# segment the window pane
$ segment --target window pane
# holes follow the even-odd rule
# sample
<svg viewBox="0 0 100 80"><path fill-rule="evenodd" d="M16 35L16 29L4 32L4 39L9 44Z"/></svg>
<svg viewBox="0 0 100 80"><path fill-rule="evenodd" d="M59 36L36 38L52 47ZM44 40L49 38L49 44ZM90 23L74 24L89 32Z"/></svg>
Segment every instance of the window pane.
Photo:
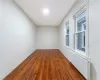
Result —
<svg viewBox="0 0 100 80"><path fill-rule="evenodd" d="M85 37L86 23L86 10L83 10L83 11L79 13L76 15L76 20L75 18L76 22L75 25L76 23L76 32L75 35L76 33L75 37L75 41L76 49L80 50L85 52Z"/></svg>
<svg viewBox="0 0 100 80"><path fill-rule="evenodd" d="M85 21L82 25L84 29L85 31L86 29L86 23Z"/></svg>
<svg viewBox="0 0 100 80"><path fill-rule="evenodd" d="M80 31L86 30L86 18L85 17L83 18L78 20L77 23L77 30Z"/></svg>
<svg viewBox="0 0 100 80"><path fill-rule="evenodd" d="M69 35L66 35L66 45L69 46Z"/></svg>
<svg viewBox="0 0 100 80"><path fill-rule="evenodd" d="M85 32L79 32L81 33L77 33L77 49L84 51L85 51Z"/></svg>
<svg viewBox="0 0 100 80"><path fill-rule="evenodd" d="M67 34L69 34L69 25L67 28Z"/></svg>

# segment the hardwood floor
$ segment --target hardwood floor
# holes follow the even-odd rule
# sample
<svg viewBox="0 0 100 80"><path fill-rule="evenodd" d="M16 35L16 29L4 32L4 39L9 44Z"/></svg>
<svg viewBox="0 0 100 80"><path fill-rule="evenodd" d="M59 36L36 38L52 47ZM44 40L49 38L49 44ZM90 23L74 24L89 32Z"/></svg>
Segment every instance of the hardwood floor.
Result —
<svg viewBox="0 0 100 80"><path fill-rule="evenodd" d="M5 78L3 79L6 80L86 80L75 68L63 55L59 50L37 50L30 56L21 64L13 71Z"/></svg>

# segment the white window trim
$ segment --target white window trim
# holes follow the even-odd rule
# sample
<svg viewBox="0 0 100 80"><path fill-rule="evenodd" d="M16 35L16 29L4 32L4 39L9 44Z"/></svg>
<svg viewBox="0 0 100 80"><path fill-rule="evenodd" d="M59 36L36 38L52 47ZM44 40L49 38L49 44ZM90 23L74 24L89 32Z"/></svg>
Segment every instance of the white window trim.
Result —
<svg viewBox="0 0 100 80"><path fill-rule="evenodd" d="M86 30L78 31L76 31L77 29L76 25L77 27L76 22L76 18L86 11L87 14L87 6L86 5L74 15L75 26L74 35L75 36L74 39L74 48L75 52L76 52L84 56L88 56L88 52L87 54L88 51L86 51L86 47L87 48L85 44L85 52L78 49L77 48L76 35L78 33L82 32L86 32L87 30L87 23L86 24ZM86 20L88 23L87 18L87 16L86 19ZM86 40L87 36L85 39L85 42ZM86 36L86 34L84 35Z"/></svg>
<svg viewBox="0 0 100 80"><path fill-rule="evenodd" d="M71 33L67 34L67 28L69 28L69 22L68 20L65 24L65 28L66 28L65 31L66 29L65 33L66 31L65 38L65 44L66 42L66 36L70 36L69 37L71 36L69 34ZM70 42L68 43L69 45L66 44L66 47L69 48L70 44ZM66 26L66 25L67 25L68 26ZM69 41L70 41L70 40L69 39Z"/></svg>

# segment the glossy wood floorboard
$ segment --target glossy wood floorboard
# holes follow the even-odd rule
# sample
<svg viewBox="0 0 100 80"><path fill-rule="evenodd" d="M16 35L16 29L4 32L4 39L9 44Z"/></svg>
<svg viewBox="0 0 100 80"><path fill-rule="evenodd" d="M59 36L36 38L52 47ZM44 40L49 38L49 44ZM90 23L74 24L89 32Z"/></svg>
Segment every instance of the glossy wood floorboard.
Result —
<svg viewBox="0 0 100 80"><path fill-rule="evenodd" d="M59 50L37 50L22 63L13 71L3 80L85 80L85 79L75 68L62 54Z"/></svg>

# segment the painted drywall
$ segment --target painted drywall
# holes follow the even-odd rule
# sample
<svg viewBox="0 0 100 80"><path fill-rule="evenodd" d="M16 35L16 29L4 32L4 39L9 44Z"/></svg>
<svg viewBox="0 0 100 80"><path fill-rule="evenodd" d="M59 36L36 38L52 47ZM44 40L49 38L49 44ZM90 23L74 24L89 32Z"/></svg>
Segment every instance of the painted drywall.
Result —
<svg viewBox="0 0 100 80"><path fill-rule="evenodd" d="M74 31L75 27L74 20L74 15L81 9L85 6L86 2L85 0L77 0L77 2L75 4L66 16L65 19L64 19L59 27L59 35L58 33L59 37L59 40L58 38L59 42L59 48L64 55L68 58L70 62L72 62L73 65L87 78L90 78L86 75L89 73L85 73L88 71L85 72L86 68L87 70L89 69L85 67L88 65L86 65L88 62L87 57L83 56L84 55L79 55L78 52L77 53L74 49ZM66 28L65 24L68 20L69 22L69 36L70 34L69 40L70 38L69 43L69 47L66 46L66 40L65 42L66 38L65 34L66 32ZM82 66L80 65L85 64ZM88 42L87 40L86 42Z"/></svg>
<svg viewBox="0 0 100 80"><path fill-rule="evenodd" d="M41 26L37 27L36 33L37 31L36 40L36 48L39 49L58 49L58 32L57 27L53 26Z"/></svg>
<svg viewBox="0 0 100 80"><path fill-rule="evenodd" d="M12 0L0 0L0 80L1 80L10 72L16 67L25 59L35 50L35 26L23 12L14 4L13 4Z"/></svg>
<svg viewBox="0 0 100 80"><path fill-rule="evenodd" d="M63 20L59 27L59 35L58 33L59 37L59 47L60 49L69 60L71 61L71 55L70 51L74 51L74 24L75 26L74 21L74 17L73 19L74 16L85 4L84 0L77 0L76 4L75 4L69 12L68 15L67 14L64 20ZM65 33L66 29L66 28L65 24L68 20L69 21L69 25L70 31L69 32L70 38L69 36L70 40L69 43L69 47L66 46L66 42L65 39L66 41L65 35L66 31Z"/></svg>
<svg viewBox="0 0 100 80"><path fill-rule="evenodd" d="M93 73L95 74L92 74L93 79L91 80L100 80L100 61L99 63L100 59L100 34L99 36L100 32L100 26L99 28L100 24L100 9L99 11L100 5L100 0L90 0L89 5L89 48L91 60L94 67L91 69L95 71Z"/></svg>

